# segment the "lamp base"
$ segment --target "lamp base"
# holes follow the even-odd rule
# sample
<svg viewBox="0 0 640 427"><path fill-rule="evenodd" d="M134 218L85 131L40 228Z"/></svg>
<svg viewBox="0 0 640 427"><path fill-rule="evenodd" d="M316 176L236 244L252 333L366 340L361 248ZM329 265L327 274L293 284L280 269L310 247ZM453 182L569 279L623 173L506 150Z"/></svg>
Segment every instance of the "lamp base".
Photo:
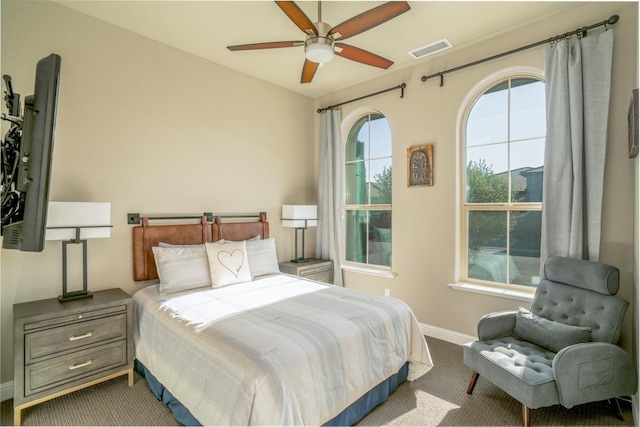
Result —
<svg viewBox="0 0 640 427"><path fill-rule="evenodd" d="M88 298L92 298L93 294L89 291L86 291L82 290L84 291L79 291L64 293L63 295L59 295L58 298L59 302L67 302L69 301L83 299Z"/></svg>
<svg viewBox="0 0 640 427"><path fill-rule="evenodd" d="M309 259L303 258L294 258L296 259L291 259L291 262L294 263L305 263L309 261Z"/></svg>

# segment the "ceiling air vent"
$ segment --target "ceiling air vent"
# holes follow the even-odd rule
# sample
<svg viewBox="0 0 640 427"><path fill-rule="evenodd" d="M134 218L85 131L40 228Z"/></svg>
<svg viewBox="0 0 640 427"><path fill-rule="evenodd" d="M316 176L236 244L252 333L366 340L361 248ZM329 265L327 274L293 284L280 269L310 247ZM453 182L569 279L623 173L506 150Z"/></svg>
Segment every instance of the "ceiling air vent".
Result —
<svg viewBox="0 0 640 427"><path fill-rule="evenodd" d="M425 46L421 47L409 52L412 57L417 60L422 58L452 47L451 42L446 38L441 40Z"/></svg>

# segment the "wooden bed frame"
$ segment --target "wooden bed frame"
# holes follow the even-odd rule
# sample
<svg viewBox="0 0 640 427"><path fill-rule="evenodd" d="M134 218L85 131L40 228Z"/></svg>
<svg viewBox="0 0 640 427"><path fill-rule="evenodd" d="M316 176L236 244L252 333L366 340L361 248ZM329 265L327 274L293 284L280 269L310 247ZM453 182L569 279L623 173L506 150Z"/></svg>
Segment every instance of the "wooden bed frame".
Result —
<svg viewBox="0 0 640 427"><path fill-rule="evenodd" d="M247 240L259 235L263 239L269 237L269 226L265 215L261 215L257 221L245 222L230 222L222 223L222 216L216 216L213 222L207 222L206 216L202 216L199 223L191 224L171 224L153 225L149 224L150 217L142 217L142 225L133 228L133 275L135 281L153 280L158 278L152 247L158 246L160 242L178 245L194 245L217 241L222 239L236 241Z"/></svg>

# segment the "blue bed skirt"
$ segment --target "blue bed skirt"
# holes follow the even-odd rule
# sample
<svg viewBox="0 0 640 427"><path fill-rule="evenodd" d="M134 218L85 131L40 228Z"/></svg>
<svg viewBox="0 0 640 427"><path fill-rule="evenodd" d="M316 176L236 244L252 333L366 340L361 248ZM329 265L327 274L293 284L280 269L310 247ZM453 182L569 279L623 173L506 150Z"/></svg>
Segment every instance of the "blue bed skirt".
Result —
<svg viewBox="0 0 640 427"><path fill-rule="evenodd" d="M388 399L391 393L396 390L398 386L406 380L408 373L408 362L402 366L399 372L393 375L372 389L343 411L324 425L329 426L345 426L352 425L358 422L374 408ZM143 364L136 360L135 363L135 369L140 375L144 377L155 396L166 405L168 406L177 420L184 425L191 426L201 426L202 424L155 378Z"/></svg>

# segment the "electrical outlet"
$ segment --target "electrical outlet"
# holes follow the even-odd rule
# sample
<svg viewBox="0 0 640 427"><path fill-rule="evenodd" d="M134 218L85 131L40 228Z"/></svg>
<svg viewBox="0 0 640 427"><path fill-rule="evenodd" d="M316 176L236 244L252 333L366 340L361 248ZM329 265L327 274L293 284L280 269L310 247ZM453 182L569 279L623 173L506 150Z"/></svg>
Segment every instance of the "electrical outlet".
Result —
<svg viewBox="0 0 640 427"><path fill-rule="evenodd" d="M384 295L387 297L390 297L390 289L385 289L384 291Z"/></svg>

